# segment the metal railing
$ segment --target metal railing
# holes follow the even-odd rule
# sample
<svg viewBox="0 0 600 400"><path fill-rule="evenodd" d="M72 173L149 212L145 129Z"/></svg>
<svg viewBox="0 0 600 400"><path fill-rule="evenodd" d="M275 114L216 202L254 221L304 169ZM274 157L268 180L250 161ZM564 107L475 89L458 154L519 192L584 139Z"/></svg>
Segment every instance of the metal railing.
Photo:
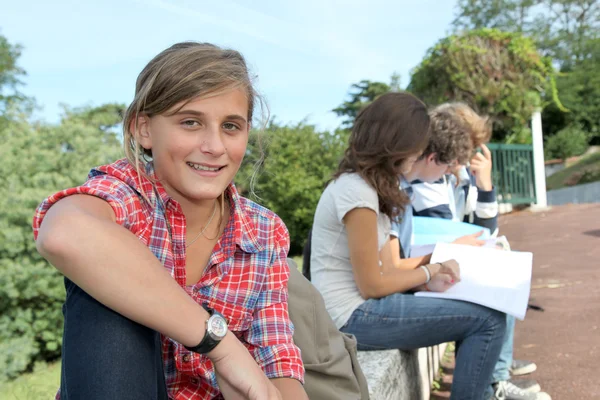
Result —
<svg viewBox="0 0 600 400"><path fill-rule="evenodd" d="M533 163L533 145L510 144L490 143L488 146L492 154L492 160L493 164L492 175L493 180L498 196L498 203L524 204L535 203L536 199Z"/></svg>

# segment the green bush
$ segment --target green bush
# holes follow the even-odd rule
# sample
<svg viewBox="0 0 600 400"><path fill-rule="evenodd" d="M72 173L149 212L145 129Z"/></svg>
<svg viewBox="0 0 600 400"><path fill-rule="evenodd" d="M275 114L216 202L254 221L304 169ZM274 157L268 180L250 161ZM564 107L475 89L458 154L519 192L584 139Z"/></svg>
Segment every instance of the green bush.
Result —
<svg viewBox="0 0 600 400"><path fill-rule="evenodd" d="M435 105L450 101L464 101L480 112L491 116L494 123L494 141L513 143L528 143L530 135L522 127L527 126L533 111L542 105L541 96L545 92L559 110L565 111L558 98L554 80L556 73L549 58L543 56L537 49L533 40L520 32L504 32L497 29L481 28L458 32L440 40L428 50L426 56L411 73L411 80L407 90L413 93L430 105Z"/></svg>
<svg viewBox="0 0 600 400"><path fill-rule="evenodd" d="M94 108L68 111L67 116L58 127L32 124L23 116L15 115L6 118L7 123L0 126L0 139L4 145L0 147L0 240L0 382L32 369L34 363L53 360L60 356L62 333L62 320L61 305L64 299L64 288L61 274L44 260L36 251L31 225L34 212L38 204L46 197L56 191L81 184L92 167L112 161L121 156L120 144L116 136L107 130L106 126L82 121L78 116L84 112L90 113ZM106 112L113 117L113 126L120 118L116 109Z"/></svg>
<svg viewBox="0 0 600 400"><path fill-rule="evenodd" d="M277 213L285 223L290 233L291 239L290 255L295 255L301 253L308 231L312 225L314 213L319 199L326 183L337 166L347 142L348 131L339 130L334 133L316 131L314 126L301 123L294 126L281 126L273 123L262 134L262 139L266 144L264 149L266 158L257 176L253 193L251 193L250 180L255 163L259 157L260 147L255 139L250 142L244 163L236 179L236 183L240 192Z"/></svg>
<svg viewBox="0 0 600 400"><path fill-rule="evenodd" d="M555 159L553 158L564 160L570 157L580 155L585 152L588 146L590 135L577 125L570 125L556 133L556 134L547 139L545 146L546 159Z"/></svg>

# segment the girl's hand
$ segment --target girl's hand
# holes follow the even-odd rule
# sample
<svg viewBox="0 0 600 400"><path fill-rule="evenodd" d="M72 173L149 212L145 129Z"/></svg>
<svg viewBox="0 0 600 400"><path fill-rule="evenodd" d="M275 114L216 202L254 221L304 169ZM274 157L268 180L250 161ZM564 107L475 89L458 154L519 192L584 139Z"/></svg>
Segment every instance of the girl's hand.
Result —
<svg viewBox="0 0 600 400"><path fill-rule="evenodd" d="M438 275L446 275L453 284L460 281L460 267L456 260L452 259L445 262L427 265L427 266L430 271L431 275L431 281Z"/></svg>
<svg viewBox="0 0 600 400"><path fill-rule="evenodd" d="M214 350L207 354L213 363L219 387L225 399L264 400L282 400L281 394L269 380L252 357L248 351L236 337L229 331L227 335Z"/></svg>
<svg viewBox="0 0 600 400"><path fill-rule="evenodd" d="M470 169L476 179L476 184L479 189L485 191L491 191L493 187L491 174L492 170L492 159L490 151L486 145L481 144L482 153L476 153L474 157L470 161Z"/></svg>
<svg viewBox="0 0 600 400"><path fill-rule="evenodd" d="M445 291L460 281L460 267L456 260L452 259L441 263L426 265L432 275L430 281L425 285L425 289L434 292L443 292Z"/></svg>
<svg viewBox="0 0 600 400"><path fill-rule="evenodd" d="M426 284L426 288L430 291L435 292L444 292L457 283L457 281L453 279L450 275L443 273L439 273L431 278L430 282Z"/></svg>
<svg viewBox="0 0 600 400"><path fill-rule="evenodd" d="M482 230L474 234L467 235L460 237L452 242L453 244L457 244L468 245L479 247L483 246L485 243L485 241L477 238L483 234L484 231Z"/></svg>

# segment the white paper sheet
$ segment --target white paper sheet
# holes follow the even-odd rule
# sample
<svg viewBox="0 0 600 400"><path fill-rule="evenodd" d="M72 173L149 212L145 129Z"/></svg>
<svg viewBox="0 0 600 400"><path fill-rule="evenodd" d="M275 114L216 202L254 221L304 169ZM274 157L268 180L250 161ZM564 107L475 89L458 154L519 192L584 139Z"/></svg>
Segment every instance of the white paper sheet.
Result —
<svg viewBox="0 0 600 400"><path fill-rule="evenodd" d="M424 292L419 292L414 295L420 296L463 300L483 305L514 316L522 321L525 316L530 293L533 255L528 252L518 252L498 250L492 247L477 247L444 243L438 243L434 248L431 263L442 262L453 258L460 264L461 281L444 293Z"/></svg>
<svg viewBox="0 0 600 400"><path fill-rule="evenodd" d="M501 236L496 238L496 237L485 240L485 243L483 247L493 248L505 250L510 250L510 246L505 236ZM410 257L418 257L427 255L433 253L436 245L434 244L422 244L420 245L412 245L411 250Z"/></svg>
<svg viewBox="0 0 600 400"><path fill-rule="evenodd" d="M428 244L424 245L415 245L411 246L410 257L419 257L424 256L430 254L432 254L435 249L435 244Z"/></svg>

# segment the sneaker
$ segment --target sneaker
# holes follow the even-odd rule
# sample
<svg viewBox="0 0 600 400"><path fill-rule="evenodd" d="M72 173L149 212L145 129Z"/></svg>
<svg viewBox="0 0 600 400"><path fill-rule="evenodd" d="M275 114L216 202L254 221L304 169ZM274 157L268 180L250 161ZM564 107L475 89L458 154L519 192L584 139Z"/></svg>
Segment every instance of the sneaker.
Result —
<svg viewBox="0 0 600 400"><path fill-rule="evenodd" d="M494 395L493 399L498 400L551 400L551 397L547 393L543 392L533 393L525 391L516 386L508 381L501 381L494 384L493 387L494 391Z"/></svg>
<svg viewBox="0 0 600 400"><path fill-rule="evenodd" d="M513 360L510 370L511 375L515 376L519 376L529 374L535 371L537 368L536 364L532 362L523 360Z"/></svg>
<svg viewBox="0 0 600 400"><path fill-rule="evenodd" d="M541 391L541 388L537 381L530 379L509 379L509 382L523 390L529 392L536 393Z"/></svg>

